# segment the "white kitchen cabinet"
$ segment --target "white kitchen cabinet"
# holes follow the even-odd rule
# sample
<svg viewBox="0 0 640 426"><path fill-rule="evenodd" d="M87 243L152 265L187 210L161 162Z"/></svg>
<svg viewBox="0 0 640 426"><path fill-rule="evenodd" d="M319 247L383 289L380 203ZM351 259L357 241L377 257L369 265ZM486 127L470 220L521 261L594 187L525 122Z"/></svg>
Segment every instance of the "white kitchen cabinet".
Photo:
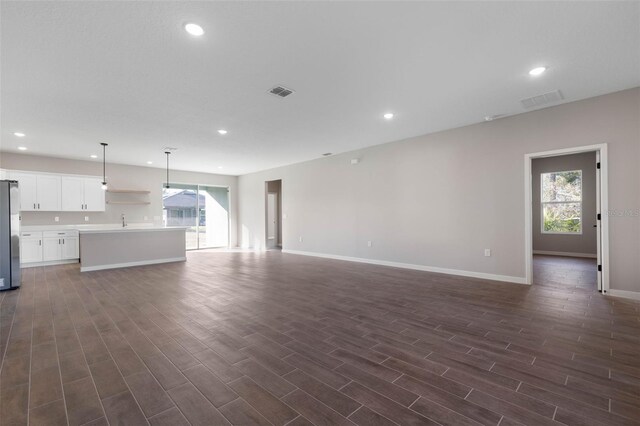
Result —
<svg viewBox="0 0 640 426"><path fill-rule="evenodd" d="M43 231L43 256L42 261L47 262L63 260L79 259L79 239L78 232L74 230L75 231Z"/></svg>
<svg viewBox="0 0 640 426"><path fill-rule="evenodd" d="M9 178L8 172L6 170L2 169L0 169L0 180L4 180Z"/></svg>
<svg viewBox="0 0 640 426"><path fill-rule="evenodd" d="M46 262L52 261L61 260L61 238L51 237L43 238L43 256L42 260Z"/></svg>
<svg viewBox="0 0 640 426"><path fill-rule="evenodd" d="M62 241L61 252L61 259L64 260L79 259L79 237L63 237Z"/></svg>
<svg viewBox="0 0 640 426"><path fill-rule="evenodd" d="M62 211L75 211L84 210L84 180L80 177L71 177L63 176L61 179L61 205Z"/></svg>
<svg viewBox="0 0 640 426"><path fill-rule="evenodd" d="M43 258L42 233L22 233L22 236L20 244L20 259L21 263L28 263L41 262Z"/></svg>
<svg viewBox="0 0 640 426"><path fill-rule="evenodd" d="M63 176L61 179L61 205L63 211L105 211L105 192L101 187L102 184L100 178L90 178Z"/></svg>
<svg viewBox="0 0 640 426"><path fill-rule="evenodd" d="M29 232L26 231L21 233L21 264L26 267L31 266L37 266L41 264L67 263L71 260L79 260L79 235L77 230L59 230L55 231Z"/></svg>
<svg viewBox="0 0 640 426"><path fill-rule="evenodd" d="M19 182L20 200L21 211L37 211L37 175L24 173L12 172L10 174L10 178Z"/></svg>
<svg viewBox="0 0 640 426"><path fill-rule="evenodd" d="M19 181L21 211L60 211L61 177L56 175L41 175L28 173L14 172L10 172L10 179Z"/></svg>
<svg viewBox="0 0 640 426"><path fill-rule="evenodd" d="M61 209L60 203L61 195L61 176L41 175L37 175L37 189L38 211L60 211Z"/></svg>
<svg viewBox="0 0 640 426"><path fill-rule="evenodd" d="M106 204L105 199L105 190L102 189L102 180L99 178L83 178L84 188L84 195L85 211L105 211Z"/></svg>

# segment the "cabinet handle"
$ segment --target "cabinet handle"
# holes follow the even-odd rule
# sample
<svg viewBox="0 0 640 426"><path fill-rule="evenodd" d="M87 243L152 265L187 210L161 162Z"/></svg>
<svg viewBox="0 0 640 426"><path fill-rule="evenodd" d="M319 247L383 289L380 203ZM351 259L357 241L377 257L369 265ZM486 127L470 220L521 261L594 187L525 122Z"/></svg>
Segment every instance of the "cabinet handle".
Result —
<svg viewBox="0 0 640 426"><path fill-rule="evenodd" d="M62 239L63 244L67 244L65 242L65 239Z"/></svg>
<svg viewBox="0 0 640 426"><path fill-rule="evenodd" d="M38 209L40 209L40 203L38 203Z"/></svg>
<svg viewBox="0 0 640 426"><path fill-rule="evenodd" d="M33 206L34 210L36 209L36 204L35 202Z"/></svg>
<svg viewBox="0 0 640 426"><path fill-rule="evenodd" d="M39 246L43 245L42 244L42 240L39 240Z"/></svg>

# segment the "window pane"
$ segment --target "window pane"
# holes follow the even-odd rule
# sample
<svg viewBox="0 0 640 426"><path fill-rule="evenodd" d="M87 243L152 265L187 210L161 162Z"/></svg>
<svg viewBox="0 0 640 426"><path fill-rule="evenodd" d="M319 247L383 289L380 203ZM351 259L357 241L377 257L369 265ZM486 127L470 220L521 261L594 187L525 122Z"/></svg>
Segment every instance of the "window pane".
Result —
<svg viewBox="0 0 640 426"><path fill-rule="evenodd" d="M543 232L558 233L581 233L581 203L555 203L553 204L547 204L543 205L543 216L544 220L543 225Z"/></svg>
<svg viewBox="0 0 640 426"><path fill-rule="evenodd" d="M196 232L197 222L196 210L197 206L197 187L192 185L187 185L171 184L171 188L163 188L163 213L166 226L188 226L186 233L186 249L197 249L197 236Z"/></svg>
<svg viewBox="0 0 640 426"><path fill-rule="evenodd" d="M546 173L542 174L542 183L541 198L542 202L559 201L580 201L582 193L582 170L572 171Z"/></svg>

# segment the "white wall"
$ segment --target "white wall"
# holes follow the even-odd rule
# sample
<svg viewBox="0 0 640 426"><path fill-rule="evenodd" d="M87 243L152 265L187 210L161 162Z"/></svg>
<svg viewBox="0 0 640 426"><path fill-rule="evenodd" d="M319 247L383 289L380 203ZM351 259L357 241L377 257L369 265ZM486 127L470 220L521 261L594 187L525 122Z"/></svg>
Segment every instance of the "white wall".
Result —
<svg viewBox="0 0 640 426"><path fill-rule="evenodd" d="M107 180L111 188L148 190L152 192L147 196L135 195L136 199L149 199L150 205L106 205L106 212L22 212L22 225L100 224L107 223L118 223L121 219L121 214L125 213L128 223L153 222L162 219L162 188L166 178L166 170L157 168L134 166L107 163ZM7 169L69 174L102 175L102 163L95 161L85 161L0 152L0 168ZM236 246L237 227L237 177L231 176L179 171L170 171L170 183L200 184L207 185L228 186L230 190L230 246ZM123 197L117 194L107 194L107 197ZM53 221L56 216L60 218L59 222ZM89 222L84 221L85 216L89 217Z"/></svg>
<svg viewBox="0 0 640 426"><path fill-rule="evenodd" d="M283 222L283 245L286 249L387 261L500 275L506 278L522 279L525 274L524 243L524 154L601 143L609 143L609 207L613 213L610 223L611 289L640 291L640 189L640 88L612 94L502 119L383 145L239 177L239 242L246 247L264 248L264 184L266 180L282 179ZM483 257L484 248L492 248L492 257ZM360 164L350 165L350 158L361 158ZM373 241L373 247L367 248L367 240ZM629 215L616 216L627 210Z"/></svg>
<svg viewBox="0 0 640 426"><path fill-rule="evenodd" d="M596 152L591 152L543 158L532 159L532 228L533 250L579 254L591 254L595 256L597 252L597 229L592 226L596 224L597 205L596 194ZM582 170L582 234L556 234L542 233L541 216L541 174L560 171L570 171L574 170Z"/></svg>

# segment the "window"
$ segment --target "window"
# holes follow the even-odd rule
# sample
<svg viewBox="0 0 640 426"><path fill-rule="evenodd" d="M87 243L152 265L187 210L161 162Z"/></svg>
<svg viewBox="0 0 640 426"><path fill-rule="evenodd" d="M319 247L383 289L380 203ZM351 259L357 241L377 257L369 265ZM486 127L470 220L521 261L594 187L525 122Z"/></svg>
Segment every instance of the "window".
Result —
<svg viewBox="0 0 640 426"><path fill-rule="evenodd" d="M163 209L164 223L168 226L188 226L186 234L186 246L187 250L217 247L225 247L229 245L229 195L227 187L219 187L200 185L193 185L171 184L171 188L163 188Z"/></svg>
<svg viewBox="0 0 640 426"><path fill-rule="evenodd" d="M582 234L582 171L580 170L547 173L541 174L541 191L542 233L557 234Z"/></svg>

